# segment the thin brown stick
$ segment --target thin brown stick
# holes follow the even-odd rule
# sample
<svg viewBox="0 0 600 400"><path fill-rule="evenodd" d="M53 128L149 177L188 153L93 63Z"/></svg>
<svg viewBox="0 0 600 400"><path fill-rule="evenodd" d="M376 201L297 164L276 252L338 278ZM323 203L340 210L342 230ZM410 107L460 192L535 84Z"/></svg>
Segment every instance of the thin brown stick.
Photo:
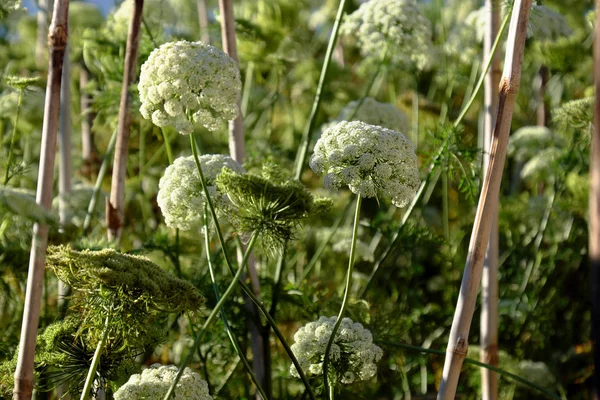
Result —
<svg viewBox="0 0 600 400"><path fill-rule="evenodd" d="M39 168L36 201L41 206L47 210L51 207L57 137L59 122L62 69L68 33L68 0L57 0L54 7L53 16L48 36L49 56L48 78L47 82ZM33 384L33 373L36 339L40 313L40 305L44 276L44 269L48 232L48 225L41 223L34 224L22 326L17 365L15 373L14 399L20 400L31 399Z"/></svg>
<svg viewBox="0 0 600 400"><path fill-rule="evenodd" d="M498 241L498 212L497 208L491 211L493 219L482 275L481 303L482 303L480 329L481 345L480 361L494 366L498 366L498 258L499 254ZM484 83L484 131L483 170L485 174L489 166L491 146L498 103L498 87L501 75L501 69L499 53L497 51L493 56L491 67L486 75ZM486 33L484 39L484 66L490 56L492 47L498 33L500 22L500 0L486 0L485 5L487 13ZM496 372L485 368L481 368L482 400L496 400L498 396L498 376Z"/></svg>
<svg viewBox="0 0 600 400"><path fill-rule="evenodd" d="M450 333L441 383L437 399L442 400L450 400L454 399L462 365L468 351L468 338L482 274L484 258L491 230L493 218L492 211L497 209L498 198L515 101L520 81L521 70L527 26L531 4L531 0L516 0L511 19L503 74L499 88L498 114L494 130L489 166L484 181L478 205L458 300Z"/></svg>
<svg viewBox="0 0 600 400"><path fill-rule="evenodd" d="M82 166L82 175L90 179L96 174L99 168L98 161L97 149L94 142L92 128L94 117L91 107L91 100L89 94L84 91L90 80L90 73L85 64L80 63L80 97L81 119Z"/></svg>
<svg viewBox="0 0 600 400"><path fill-rule="evenodd" d="M237 47L235 33L235 25L232 0L219 0L219 5L221 17L221 33L224 51L233 59L238 63ZM244 161L245 153L245 142L243 126L243 116L241 115L240 98L238 101L238 108L239 112L238 117L234 120L229 122L229 142L230 154L233 159L241 163Z"/></svg>
<svg viewBox="0 0 600 400"><path fill-rule="evenodd" d="M118 132L113 167L110 198L106 205L106 218L109 239L120 241L124 220L125 187L126 171L131 121L132 116L131 111L132 94L130 92L130 86L134 83L137 67L138 51L140 36L140 29L144 0L134 0L134 6L129 28L126 49L125 61L118 122Z"/></svg>
<svg viewBox="0 0 600 400"><path fill-rule="evenodd" d="M594 360L595 368L594 375L595 397L600 399L600 11L600 0L596 0L596 20L595 24L596 30L594 44L594 72L595 88L594 125L590 155L590 182L589 205L589 252L592 283L592 340L594 344Z"/></svg>
<svg viewBox="0 0 600 400"><path fill-rule="evenodd" d="M197 6L199 26L201 41L207 44L210 44L209 21L206 0L196 0Z"/></svg>
<svg viewBox="0 0 600 400"><path fill-rule="evenodd" d="M36 18L37 23L36 46L35 50L36 64L38 67L43 68L48 55L47 52L48 48L47 44L48 34L48 21L51 17L50 12L53 8L53 0L39 0L38 4L39 8Z"/></svg>

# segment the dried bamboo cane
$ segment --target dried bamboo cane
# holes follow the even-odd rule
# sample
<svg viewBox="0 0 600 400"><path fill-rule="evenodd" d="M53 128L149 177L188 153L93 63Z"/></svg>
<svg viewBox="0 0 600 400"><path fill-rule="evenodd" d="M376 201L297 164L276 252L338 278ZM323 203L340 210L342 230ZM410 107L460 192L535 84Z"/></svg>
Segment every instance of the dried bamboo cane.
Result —
<svg viewBox="0 0 600 400"><path fill-rule="evenodd" d="M480 329L481 345L480 361L494 366L498 366L498 258L499 254L498 243L498 212L497 208L491 212L493 216L492 226L482 273L481 290L482 303ZM484 137L483 160L483 171L486 172L489 166L493 130L498 103L498 89L501 73L500 59L498 52L492 55L491 49L498 33L500 21L500 0L486 0L485 5L487 13L486 31L484 39L484 66L491 55L493 56L491 67L486 75L484 83ZM494 371L481 367L482 400L496 400L498 396L498 375Z"/></svg>
<svg viewBox="0 0 600 400"><path fill-rule="evenodd" d="M197 0L197 6L199 26L201 41L207 44L210 44L209 21L206 0Z"/></svg>
<svg viewBox="0 0 600 400"><path fill-rule="evenodd" d="M50 12L53 8L53 4L52 0L39 0L38 3L39 9L36 17L37 25L36 44L35 53L37 66L41 68L45 67L44 63L47 58L48 21L51 17Z"/></svg>
<svg viewBox="0 0 600 400"><path fill-rule="evenodd" d="M594 50L594 73L595 87L594 126L592 133L592 139L590 161L590 183L589 206L589 252L592 282L592 340L594 344L594 362L595 368L594 375L595 397L600 399L600 11L600 0L596 0L596 11Z"/></svg>
<svg viewBox="0 0 600 400"><path fill-rule="evenodd" d="M94 117L91 107L91 100L89 95L84 91L90 80L90 73L85 64L81 63L80 66L80 93L81 123L82 162L83 160L82 173L83 175L91 179L98 169L97 162L97 152L91 127L92 128Z"/></svg>
<svg viewBox="0 0 600 400"><path fill-rule="evenodd" d="M121 237L124 218L126 169L127 163L130 131L132 114L130 109L132 98L130 87L135 80L137 65L140 30L144 0L134 0L134 6L128 32L122 88L118 121L118 133L114 158L110 197L106 205L106 218L109 239L120 241Z"/></svg>
<svg viewBox="0 0 600 400"><path fill-rule="evenodd" d="M244 296L246 307L252 315L248 322L251 339L251 345L253 356L253 370L260 385L264 390L269 398L271 397L270 355L269 336L270 330L266 327L262 326L258 309L247 296ZM233 59L238 62L233 5L232 0L219 0L219 6L221 17L221 34L224 51ZM239 112L238 117L234 120L229 122L229 147L231 157L242 164L245 156L245 142L243 126L243 117L241 111L241 98L237 105ZM252 256L248 263L248 271L252 282L253 292L260 297L260 287L254 259ZM241 262L241 255L243 251L238 253L238 262ZM256 396L260 400L258 392Z"/></svg>
<svg viewBox="0 0 600 400"><path fill-rule="evenodd" d="M51 24L48 35L49 57L48 78L47 82L38 180L36 198L36 202L48 211L51 205L54 176L54 169L57 135L59 123L61 82L63 61L67 42L68 10L68 0L56 0ZM45 223L35 223L33 233L23 318L17 365L15 373L14 399L18 400L31 399L33 386L33 371L36 340L40 311L40 305L44 275L45 254L47 245L48 227Z"/></svg>
<svg viewBox="0 0 600 400"><path fill-rule="evenodd" d="M484 257L490 234L493 220L492 211L497 209L498 198L515 100L519 85L525 40L531 0L516 0L511 19L503 74L499 88L498 112L493 135L493 140L490 155L490 163L484 181L478 205L462 282L448 343L442 378L437 400L450 400L454 399L462 365L468 350L468 336L482 276Z"/></svg>
<svg viewBox="0 0 600 400"><path fill-rule="evenodd" d="M237 49L235 33L235 25L232 0L219 0L219 6L221 17L221 33L224 51L233 59L238 63ZM243 117L241 114L240 99L237 106L240 111L237 118L229 123L229 142L230 154L232 158L240 163L244 162L245 152L245 143L243 127Z"/></svg>

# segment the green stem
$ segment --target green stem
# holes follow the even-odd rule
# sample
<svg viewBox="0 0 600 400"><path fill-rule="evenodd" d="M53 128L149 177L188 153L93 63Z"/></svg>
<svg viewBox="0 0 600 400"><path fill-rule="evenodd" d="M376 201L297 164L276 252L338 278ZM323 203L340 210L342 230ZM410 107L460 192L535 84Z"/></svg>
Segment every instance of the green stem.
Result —
<svg viewBox="0 0 600 400"><path fill-rule="evenodd" d="M333 379L330 383L329 381L328 391L328 395L330 400L334 400L335 386L335 382Z"/></svg>
<svg viewBox="0 0 600 400"><path fill-rule="evenodd" d="M175 248L175 260L174 264L176 272L178 278L182 278L181 266L179 257L180 249L180 241L179 228L176 229ZM161 127L161 133L162 133L167 155L167 160L168 158L169 165L172 165L174 161L172 152L172 148L168 136Z"/></svg>
<svg viewBox="0 0 600 400"><path fill-rule="evenodd" d="M465 358L464 363L487 369L497 373L538 391L544 394L549 398L557 400L561 400L561 398L544 388L517 375L507 371L504 369L469 358ZM442 356L445 356L446 352L445 351L410 345L404 343L394 342L379 341L379 343L390 346L402 348L409 350L414 351Z"/></svg>
<svg viewBox="0 0 600 400"><path fill-rule="evenodd" d="M234 349L242 362L244 368L249 375L261 396L265 400L269 400L264 390L261 386L246 358L235 336L232 332L227 319L225 308L223 306L220 313L222 321L224 325L227 334ZM208 216L209 215L207 207L205 203L204 217L205 221L205 227L204 242L206 250L207 262L216 300L219 301L221 297L219 289L217 285L216 279L210 253L210 226Z"/></svg>
<svg viewBox="0 0 600 400"><path fill-rule="evenodd" d="M216 316L225 302L232 293L248 261L250 253L256 242L258 236L255 232L251 238L247 249L243 259L233 279L221 298L217 303L198 333L189 352L180 367L178 372L167 393L164 398L164 400L169 400L175 391L175 388L181 377L186 367L190 362L194 355L196 348L206 332L207 328Z"/></svg>
<svg viewBox="0 0 600 400"><path fill-rule="evenodd" d="M311 111L307 125L302 137L301 143L298 150L297 160L295 175L295 180L300 180L304 164L308 153L309 147L310 136L313 130L316 120L317 113L319 109L321 101L321 96L327 74L336 43L343 14L346 2L346 0L340 0L338 9L331 36L329 42L316 91Z"/></svg>
<svg viewBox="0 0 600 400"><path fill-rule="evenodd" d="M279 299L282 280L283 271L287 252L287 243L285 243L281 254L278 259L275 272L274 279L275 283L273 288L272 301L269 313L274 317Z"/></svg>
<svg viewBox="0 0 600 400"><path fill-rule="evenodd" d="M106 344L108 338L110 323L110 310L109 315L106 317L104 330L101 339L96 348L88 373L81 396L80 400L87 400L89 397L91 389L96 377L96 373L100 360L101 354Z"/></svg>
<svg viewBox="0 0 600 400"><path fill-rule="evenodd" d="M315 395L296 357L278 327L261 300L259 300L250 288L240 279L236 279L243 291L252 301L256 305L267 320L269 324L274 331L292 362L298 371L301 379L311 399L316 400ZM202 185L208 206L212 216L215 228L225 262L230 271L233 273L232 263L226 250L226 245L208 189L206 183L199 160L195 137L193 133L190 136L190 142Z"/></svg>
<svg viewBox="0 0 600 400"><path fill-rule="evenodd" d="M103 179L107 172L112 153L115 147L117 136L117 130L115 129L111 137L108 145L100 168L98 174L96 181L87 211L82 230L84 233L87 232L91 224L91 219L97 203L99 195L101 191L102 183Z"/></svg>
<svg viewBox="0 0 600 400"><path fill-rule="evenodd" d="M169 140L168 136L163 129L161 129L161 133L162 133L165 146L167 154L167 157L169 164L172 164L174 160L173 157L171 145Z"/></svg>
<svg viewBox="0 0 600 400"><path fill-rule="evenodd" d="M448 147L444 146L445 149L444 152L442 176L441 175L442 181L442 216L443 230L444 240L448 243L450 239L449 228L449 215L448 192Z"/></svg>
<svg viewBox="0 0 600 400"><path fill-rule="evenodd" d="M337 332L341 324L343 313L344 313L349 294L354 263L355 260L356 246L360 216L360 212L362 201L362 196L357 195L356 207L353 231L349 261L342 304L330 337L326 347L324 355L323 374L325 387L329 387L328 377L329 363L329 354ZM329 391L327 396L329 400L334 400L329 396Z"/></svg>
<svg viewBox="0 0 600 400"><path fill-rule="evenodd" d="M13 152L16 139L17 128L20 112L22 101L23 94L23 90L20 89L18 99L15 119L10 145L6 170L3 184L6 186L10 178L10 169L12 161Z"/></svg>
<svg viewBox="0 0 600 400"><path fill-rule="evenodd" d="M486 75L492 63L493 58L498 46L504 31L510 18L511 12L508 12L505 17L502 23L490 52L490 55L485 67L469 100L465 106L462 110L457 119L454 123L454 127L457 127L461 122L464 117L474 101L478 94L484 81Z"/></svg>

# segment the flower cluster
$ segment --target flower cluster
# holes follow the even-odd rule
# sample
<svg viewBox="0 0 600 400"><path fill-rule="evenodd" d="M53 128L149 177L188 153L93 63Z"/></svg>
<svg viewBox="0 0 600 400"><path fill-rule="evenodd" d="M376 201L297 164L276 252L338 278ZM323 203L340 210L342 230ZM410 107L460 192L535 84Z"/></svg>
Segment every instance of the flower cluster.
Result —
<svg viewBox="0 0 600 400"><path fill-rule="evenodd" d="M145 0L143 10L144 21L150 26L155 27L165 26L170 21L175 23L175 15L172 10L173 6L169 0ZM119 38L126 38L128 33L129 26L134 7L134 0L124 0L119 6L107 19L107 25L110 31Z"/></svg>
<svg viewBox="0 0 600 400"><path fill-rule="evenodd" d="M563 150L555 147L550 147L539 151L525 163L521 171L521 178L525 180L536 181L551 180L555 175L559 161L564 154Z"/></svg>
<svg viewBox="0 0 600 400"><path fill-rule="evenodd" d="M372 334L359 323L354 323L350 318L343 318L330 352L330 362L337 379L344 384L351 384L356 381L367 380L375 376L377 369L376 364L381 358L383 354L382 349L373 343ZM295 343L291 347L301 367L307 376L322 375L325 349L332 333L337 317L329 318L322 316L315 322L311 322L298 330L294 336ZM289 370L293 376L299 377L298 372L293 364Z"/></svg>
<svg viewBox="0 0 600 400"><path fill-rule="evenodd" d="M570 36L573 32L569 26L565 17L561 14L554 11L547 6L534 4L531 9L530 21L527 32L527 36L538 41L552 41L566 36Z"/></svg>
<svg viewBox="0 0 600 400"><path fill-rule="evenodd" d="M541 126L527 126L519 129L509 137L508 153L513 156L519 161L524 161L537 155L540 150L549 146L560 145L562 141L559 137L553 134L547 127Z"/></svg>
<svg viewBox="0 0 600 400"><path fill-rule="evenodd" d="M354 12L345 19L340 29L342 34L356 36L358 45L363 56L380 58L384 49L387 49L387 58L395 63L409 65L413 64L420 69L426 68L430 62L430 58L433 47L431 40L432 35L430 22L419 9L415 0L371 0L364 3Z"/></svg>
<svg viewBox="0 0 600 400"><path fill-rule="evenodd" d="M203 191L198 170L193 156L177 158L165 171L159 182L157 201L164 217L167 226L184 230L201 229L203 220L204 210L203 206L204 202ZM245 173L244 168L230 157L223 155L203 155L198 158L212 199L217 208L223 208L227 203L227 198L218 192L215 183L216 178L221 172L224 167L239 173Z"/></svg>
<svg viewBox="0 0 600 400"><path fill-rule="evenodd" d="M338 189L342 184L346 184L352 192L363 197L375 197L379 195L391 198L393 204L398 207L402 207L409 203L416 192L420 183L417 158L413 145L400 133L378 126L370 125L363 122L351 122L343 121L326 130L316 144L310 162L311 168L318 174L325 173L324 182L325 187L332 189Z"/></svg>
<svg viewBox="0 0 600 400"><path fill-rule="evenodd" d="M0 17L3 17L9 13L17 10L21 9L21 0L4 0L2 5L0 5Z"/></svg>
<svg viewBox="0 0 600 400"><path fill-rule="evenodd" d="M118 390L114 395L115 400L136 400L140 399L151 400L162 400L167 393L178 372L178 368L173 365L165 366L158 364L154 364L150 368L146 369L140 374L135 374L130 377L129 381ZM213 400L212 396L210 396L207 382L201 379L201 377L190 369L186 368L177 385L173 399L200 400Z"/></svg>
<svg viewBox="0 0 600 400"><path fill-rule="evenodd" d="M371 125L376 125L399 132L408 132L410 129L410 124L408 116L391 103L386 103L380 102L370 97L366 97L362 102L358 100L351 102L345 107L344 107L335 121L326 125L324 130L332 126L337 122L342 121L361 121Z"/></svg>
<svg viewBox="0 0 600 400"><path fill-rule="evenodd" d="M239 69L235 61L219 49L201 42L178 41L167 43L152 51L147 61L142 65L138 88L139 88L141 104L140 111L144 118L151 119L154 124L160 127L174 126L177 131L187 135L193 131L193 122L197 122L213 132L225 121L235 119L239 113L237 103L241 93L241 83Z"/></svg>
<svg viewBox="0 0 600 400"><path fill-rule="evenodd" d="M472 63L473 58L478 57L478 53L482 49L481 44L483 41L485 33L487 16L491 12L490 8L485 6L470 12L461 23L457 23L453 29L449 31L446 41L443 46L445 53L451 56L456 57L463 63L468 64Z"/></svg>

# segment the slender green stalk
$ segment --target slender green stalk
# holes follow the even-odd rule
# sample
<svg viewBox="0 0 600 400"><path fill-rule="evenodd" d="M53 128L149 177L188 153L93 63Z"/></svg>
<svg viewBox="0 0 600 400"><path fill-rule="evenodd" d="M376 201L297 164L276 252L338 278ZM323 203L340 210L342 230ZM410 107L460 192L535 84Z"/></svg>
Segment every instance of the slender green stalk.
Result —
<svg viewBox="0 0 600 400"><path fill-rule="evenodd" d="M23 91L22 88L19 92L15 120L12 134L11 139L7 163L4 180L3 184L6 186L10 178L10 170L16 137L17 127L19 119L20 111L22 103Z"/></svg>
<svg viewBox="0 0 600 400"><path fill-rule="evenodd" d="M329 382L328 391L328 395L330 400L334 400L335 388L335 381L331 380L333 381Z"/></svg>
<svg viewBox="0 0 600 400"><path fill-rule="evenodd" d="M312 400L316 400L315 395L296 357L275 322L262 302L242 280L236 279L244 292L258 308L267 320L269 324L274 331L298 372L309 395ZM233 273L232 263L226 250L226 243L224 239L212 200L209 192L206 183L199 160L195 137L193 133L190 136L190 142L202 185L208 206L211 213L225 262L230 271Z"/></svg>
<svg viewBox="0 0 600 400"><path fill-rule="evenodd" d="M111 319L109 310L109 315L106 317L105 324L101 339L98 344L95 351L88 373L80 399L81 400L87 400L89 397L91 389L95 380L97 368L99 364L102 351L103 351L107 341L110 329L110 325Z"/></svg>
<svg viewBox="0 0 600 400"><path fill-rule="evenodd" d="M175 246L175 258L174 263L176 270L177 277L181 278L182 274L181 269L179 257L180 249L180 241L179 228L176 229ZM162 128L161 132L163 136L164 143L166 150L167 154L167 158L170 166L174 162L171 145L168 136Z"/></svg>
<svg viewBox="0 0 600 400"><path fill-rule="evenodd" d="M327 74L336 43L342 18L346 3L346 0L340 0L339 6L326 53L315 95L309 119L300 144L296 160L297 164L296 163L295 179L300 180L302 170L308 154L310 137L315 125L317 115L321 101L321 96Z"/></svg>
<svg viewBox="0 0 600 400"><path fill-rule="evenodd" d="M500 42L503 33L510 19L511 14L510 9L504 18L490 52L490 56L481 75L473 92L469 100L463 108L461 112L458 117L454 123L454 127L456 127L460 124L462 120L473 103L478 94L485 79L485 77L491 65L496 51Z"/></svg>
<svg viewBox="0 0 600 400"><path fill-rule="evenodd" d="M168 136L163 129L161 129L161 133L162 133L165 146L167 154L167 157L169 164L172 164L174 160L173 157L171 145L169 140Z"/></svg>
<svg viewBox="0 0 600 400"><path fill-rule="evenodd" d="M488 369L504 376L542 393L549 398L557 400L561 400L562 398L544 388L504 369L469 358L465 358L464 363ZM441 356L444 356L446 352L442 350L433 349L416 346L411 345L395 341L393 342L383 341L379 341L379 343L390 346L402 348L413 351Z"/></svg>
<svg viewBox="0 0 600 400"><path fill-rule="evenodd" d="M99 195L101 191L102 183L103 179L106 174L111 157L116 143L117 135L117 130L115 129L112 135L103 158L103 161L99 170L95 185L92 194L82 229L84 233L87 232L91 224L91 219L97 203Z"/></svg>
<svg viewBox="0 0 600 400"><path fill-rule="evenodd" d="M442 181L442 216L443 230L444 240L448 243L450 239L449 226L449 216L448 193L448 147L446 144L444 152L444 156L442 166L442 171L441 175Z"/></svg>
<svg viewBox="0 0 600 400"><path fill-rule="evenodd" d="M232 332L227 319L225 308L223 306L220 312L222 321L224 325L227 334L238 356L242 363L244 368L249 375L261 396L264 400L268 400L268 397L259 382L244 354L235 336ZM204 241L206 252L207 262L216 300L219 301L221 297L219 289L217 285L216 279L210 253L210 226L208 218L209 214L207 206L205 205L204 215L205 227Z"/></svg>
<svg viewBox="0 0 600 400"><path fill-rule="evenodd" d="M349 295L350 287L356 252L356 245L360 216L360 211L362 203L362 196L357 195L356 207L351 246L349 261L342 304L330 337L325 350L324 357L323 371L324 381L324 385L327 389L331 385L335 385L335 380L333 383L329 383L328 379L329 365L329 354L335 338L335 336L341 324L343 313L344 312ZM333 400L328 391L327 396L328 400Z"/></svg>
<svg viewBox="0 0 600 400"><path fill-rule="evenodd" d="M283 272L287 251L287 242L283 248L282 252L277 261L275 273L274 278L275 283L273 288L272 301L271 306L269 312L272 316L275 315L276 310L279 299L282 280Z"/></svg>
<svg viewBox="0 0 600 400"><path fill-rule="evenodd" d="M258 236L255 232L251 238L247 249L243 259L233 279L221 298L217 303L198 333L189 352L180 367L178 372L167 393L164 398L164 400L169 400L175 391L175 388L181 377L186 367L190 362L193 357L196 348L206 332L207 328L214 319L229 296L233 293L233 289L236 287L238 279L239 279L247 263L250 253L256 242Z"/></svg>

